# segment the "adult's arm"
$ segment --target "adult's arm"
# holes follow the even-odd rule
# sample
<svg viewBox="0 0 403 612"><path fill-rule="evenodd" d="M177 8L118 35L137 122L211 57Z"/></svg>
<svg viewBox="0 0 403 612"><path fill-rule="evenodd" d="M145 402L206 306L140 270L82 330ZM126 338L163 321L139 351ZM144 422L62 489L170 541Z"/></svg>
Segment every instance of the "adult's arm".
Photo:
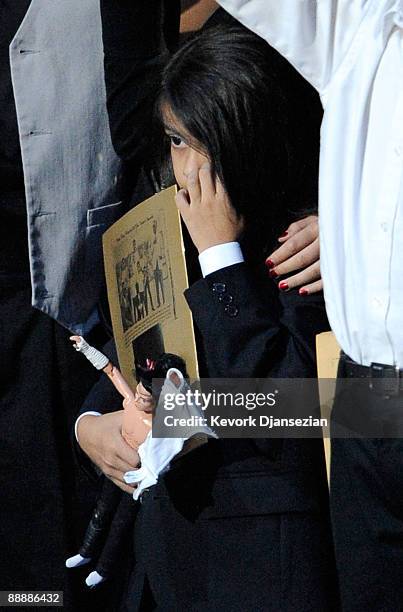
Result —
<svg viewBox="0 0 403 612"><path fill-rule="evenodd" d="M218 7L215 0L181 0L181 36L193 33L201 28L204 24L217 9Z"/></svg>
<svg viewBox="0 0 403 612"><path fill-rule="evenodd" d="M324 91L339 67L358 32L367 12L378 3L385 0L217 0L221 6L247 27L262 37L287 58L294 67L320 92Z"/></svg>

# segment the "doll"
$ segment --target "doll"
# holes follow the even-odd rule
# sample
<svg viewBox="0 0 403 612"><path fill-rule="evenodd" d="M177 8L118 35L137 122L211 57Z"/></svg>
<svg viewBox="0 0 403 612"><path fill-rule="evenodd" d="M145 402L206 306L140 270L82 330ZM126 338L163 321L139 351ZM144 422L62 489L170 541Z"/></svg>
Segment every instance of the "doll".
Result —
<svg viewBox="0 0 403 612"><path fill-rule="evenodd" d="M75 349L81 352L98 370L102 370L109 378L123 398L123 410L122 435L128 444L137 451L151 432L152 418L162 386L156 382L170 375L170 382L178 388L188 377L184 360L173 354L165 353L154 361L147 358L145 367L136 362L137 389L134 393L117 367L102 353L90 345L80 336L71 337ZM89 574L86 580L87 586L94 587L110 575L113 569L124 539L131 530L135 519L137 507L136 501L130 496L124 493L109 480L103 476L102 488L91 519L78 554L66 560L66 566L70 568L88 564L92 559L97 558L96 569Z"/></svg>
<svg viewBox="0 0 403 612"><path fill-rule="evenodd" d="M108 377L117 390L123 396L123 407L124 411L122 429L122 435L126 441L133 449L137 450L140 445L146 438L151 429L152 421L152 414L155 404L150 388L146 389L140 379L135 392L133 392L120 371L108 358L95 348L90 346L81 336L73 336L69 339L74 343L74 348L78 351L83 353L87 358L97 369L101 369ZM147 371L152 372L155 368L155 363L147 359L147 367L141 371L145 374Z"/></svg>

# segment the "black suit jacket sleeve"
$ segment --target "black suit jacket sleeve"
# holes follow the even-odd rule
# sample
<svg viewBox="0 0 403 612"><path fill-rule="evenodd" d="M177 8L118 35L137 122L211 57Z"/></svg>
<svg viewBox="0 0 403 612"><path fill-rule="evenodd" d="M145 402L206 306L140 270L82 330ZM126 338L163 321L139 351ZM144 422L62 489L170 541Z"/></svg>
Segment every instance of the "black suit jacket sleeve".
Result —
<svg viewBox="0 0 403 612"><path fill-rule="evenodd" d="M249 268L246 263L240 263L217 271L196 282L185 294L196 324L202 336L209 377L308 377L316 375L315 356L315 335L329 329L322 294L301 296L295 291L282 294L273 280L263 271L257 272Z"/></svg>

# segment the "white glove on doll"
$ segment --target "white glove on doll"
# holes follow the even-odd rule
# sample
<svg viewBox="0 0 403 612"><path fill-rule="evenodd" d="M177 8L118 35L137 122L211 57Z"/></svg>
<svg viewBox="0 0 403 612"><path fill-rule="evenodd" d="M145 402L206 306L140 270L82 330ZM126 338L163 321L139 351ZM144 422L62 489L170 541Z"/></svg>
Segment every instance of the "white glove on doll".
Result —
<svg viewBox="0 0 403 612"><path fill-rule="evenodd" d="M138 484L132 497L137 500L142 492L157 483L159 475L168 469L172 459L181 452L186 441L197 435L217 438L216 434L205 424L183 429L184 437L176 438L160 438L152 437L152 430L148 435L145 441L139 446L138 451L141 461L141 468L125 473L124 479L127 484ZM194 421L200 423L203 416L201 409L189 397L190 387L179 370L172 368L168 372L161 392L156 412L164 410L164 399L167 394L171 397L180 394L185 394L187 399L185 405L176 408L175 417L188 419L192 417L202 417ZM179 386L175 385L170 375L176 375L180 382Z"/></svg>

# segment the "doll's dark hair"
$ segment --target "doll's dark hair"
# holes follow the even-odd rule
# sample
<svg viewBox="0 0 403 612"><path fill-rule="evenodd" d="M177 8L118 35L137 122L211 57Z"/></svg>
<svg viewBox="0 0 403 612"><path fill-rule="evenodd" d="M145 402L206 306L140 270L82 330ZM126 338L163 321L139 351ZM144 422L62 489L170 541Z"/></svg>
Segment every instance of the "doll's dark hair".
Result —
<svg viewBox="0 0 403 612"><path fill-rule="evenodd" d="M319 137L322 110L317 94L289 63L262 39L234 21L231 25L225 24L203 29L177 51L164 68L157 107L157 112L161 120L163 108L169 108L195 141L187 144L201 148L209 157L215 172L225 186L234 208L245 220L244 246L254 255L271 247L272 241L295 217L316 207L317 198Z"/></svg>
<svg viewBox="0 0 403 612"><path fill-rule="evenodd" d="M169 353L164 353L155 360L147 360L147 362L142 364L137 360L135 366L137 380L142 383L145 388L156 397L158 397L162 387L162 382L170 368L176 368L181 372L185 379L189 379L184 359L177 355Z"/></svg>

